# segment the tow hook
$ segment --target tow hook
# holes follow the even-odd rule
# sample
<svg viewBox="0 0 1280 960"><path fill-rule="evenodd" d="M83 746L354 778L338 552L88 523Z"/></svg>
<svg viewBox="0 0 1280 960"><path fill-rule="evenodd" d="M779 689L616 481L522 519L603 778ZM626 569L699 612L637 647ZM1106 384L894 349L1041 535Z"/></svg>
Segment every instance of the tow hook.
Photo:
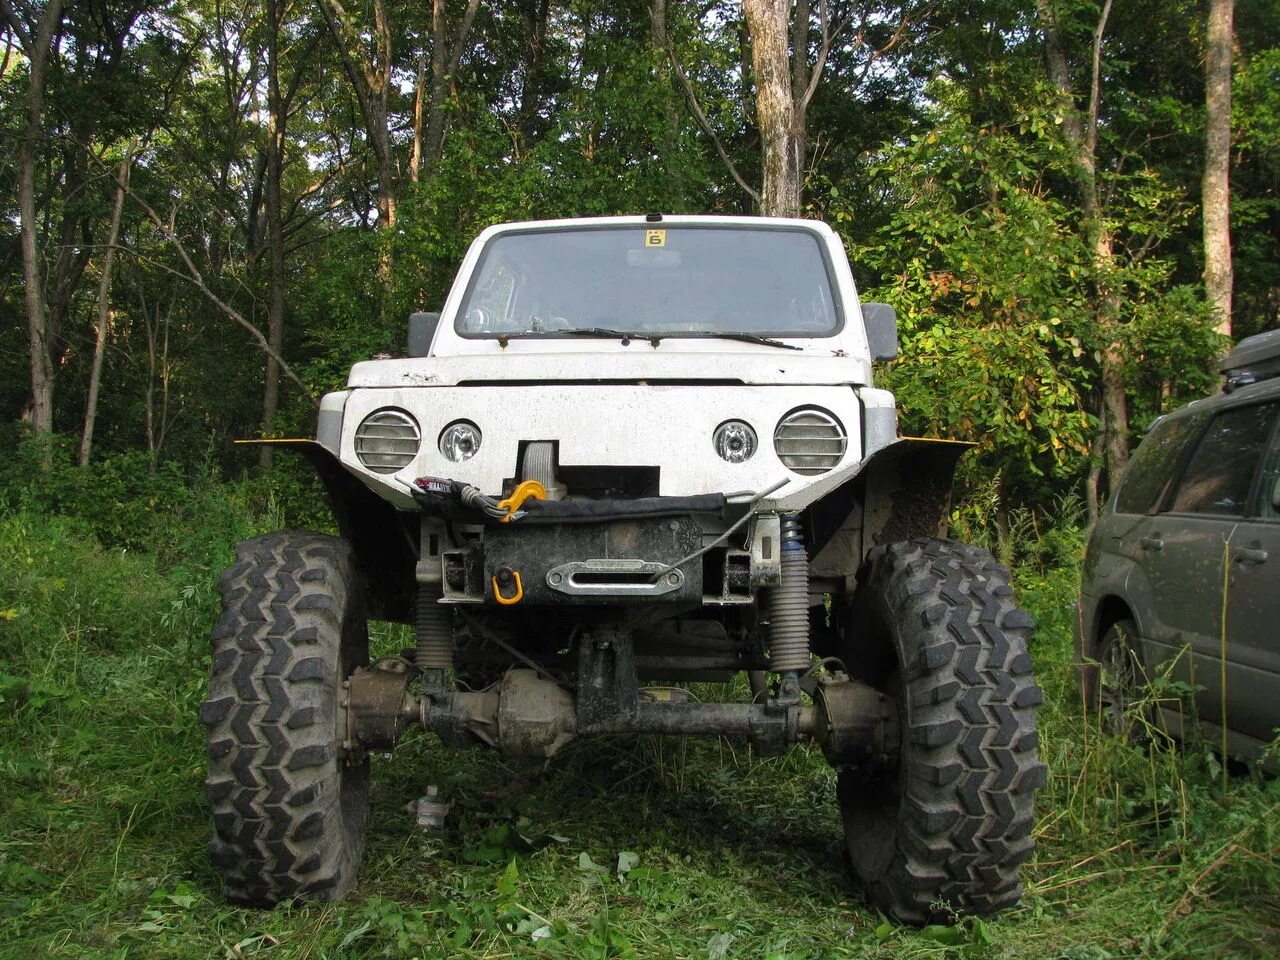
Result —
<svg viewBox="0 0 1280 960"><path fill-rule="evenodd" d="M519 572L504 566L497 570L491 581L494 597L499 604L507 606L514 605L520 602L524 596L523 583Z"/></svg>
<svg viewBox="0 0 1280 960"><path fill-rule="evenodd" d="M547 491L541 483L535 480L527 480L520 483L515 489L510 496L497 503L498 508L506 510L507 514L500 521L505 523L517 518L520 509L526 500L530 499L547 500Z"/></svg>

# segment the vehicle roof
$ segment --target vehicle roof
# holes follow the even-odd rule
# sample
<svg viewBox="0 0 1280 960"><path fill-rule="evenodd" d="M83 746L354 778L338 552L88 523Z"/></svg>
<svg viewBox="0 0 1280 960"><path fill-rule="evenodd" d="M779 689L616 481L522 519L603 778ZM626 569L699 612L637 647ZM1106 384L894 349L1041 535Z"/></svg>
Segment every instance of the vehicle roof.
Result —
<svg viewBox="0 0 1280 960"><path fill-rule="evenodd" d="M1263 401L1280 398L1280 378L1273 378L1235 388L1231 393L1222 392L1194 401L1166 414L1159 419L1189 416L1201 411L1209 411Z"/></svg>
<svg viewBox="0 0 1280 960"><path fill-rule="evenodd" d="M557 219L501 223L490 226L480 234L478 239L485 240L502 233L549 229L586 229L613 226L638 226L653 229L674 226L735 226L756 229L804 229L829 237L835 236L834 231L823 221L806 219L732 215L646 214L625 216ZM662 218L658 220L649 219L655 216Z"/></svg>

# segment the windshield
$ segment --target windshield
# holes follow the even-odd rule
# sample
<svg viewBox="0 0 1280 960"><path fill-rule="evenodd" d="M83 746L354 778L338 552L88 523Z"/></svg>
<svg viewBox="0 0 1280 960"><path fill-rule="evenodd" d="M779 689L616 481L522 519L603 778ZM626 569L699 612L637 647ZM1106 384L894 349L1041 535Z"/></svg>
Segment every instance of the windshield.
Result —
<svg viewBox="0 0 1280 960"><path fill-rule="evenodd" d="M500 235L487 244L460 309L456 326L459 334L476 337L556 336L625 334L660 337L714 336L729 333L814 337L831 336L837 329L838 319L828 267L817 235L804 229L691 226L664 226L659 223L619 227L538 230Z"/></svg>

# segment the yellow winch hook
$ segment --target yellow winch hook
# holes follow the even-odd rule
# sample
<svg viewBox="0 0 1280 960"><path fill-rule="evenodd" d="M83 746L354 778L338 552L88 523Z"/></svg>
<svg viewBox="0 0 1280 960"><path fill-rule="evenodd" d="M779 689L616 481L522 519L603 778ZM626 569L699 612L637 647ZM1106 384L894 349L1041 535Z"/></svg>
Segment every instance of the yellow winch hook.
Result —
<svg viewBox="0 0 1280 960"><path fill-rule="evenodd" d="M501 518L501 522L510 522L514 514L518 512L526 500L530 499L547 500L547 491L541 483L535 480L528 480L520 483L509 497L498 502L496 506L507 511L506 516Z"/></svg>

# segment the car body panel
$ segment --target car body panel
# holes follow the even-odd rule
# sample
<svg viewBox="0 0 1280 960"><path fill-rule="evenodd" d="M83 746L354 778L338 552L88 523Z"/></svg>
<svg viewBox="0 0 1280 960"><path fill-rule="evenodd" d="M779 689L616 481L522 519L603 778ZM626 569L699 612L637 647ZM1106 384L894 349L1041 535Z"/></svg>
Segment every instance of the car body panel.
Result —
<svg viewBox="0 0 1280 960"><path fill-rule="evenodd" d="M1171 476L1148 513L1120 513L1116 508L1132 469L1091 532L1083 565L1077 622L1079 649L1086 665L1083 674L1088 692L1100 641L1112 623L1125 618L1135 622L1142 659L1149 672L1162 672L1193 685L1195 718L1212 742L1221 742L1224 717L1229 751L1252 757L1275 738L1280 722L1280 515L1280 507L1269 507L1280 468L1280 422L1273 416L1265 482L1256 481L1248 504L1237 515L1173 512L1179 480L1199 446L1223 413L1272 404L1280 414L1280 379L1272 379L1195 402L1161 419L1199 418L1180 453L1158 461ZM1172 730L1183 730L1188 719L1166 711Z"/></svg>

